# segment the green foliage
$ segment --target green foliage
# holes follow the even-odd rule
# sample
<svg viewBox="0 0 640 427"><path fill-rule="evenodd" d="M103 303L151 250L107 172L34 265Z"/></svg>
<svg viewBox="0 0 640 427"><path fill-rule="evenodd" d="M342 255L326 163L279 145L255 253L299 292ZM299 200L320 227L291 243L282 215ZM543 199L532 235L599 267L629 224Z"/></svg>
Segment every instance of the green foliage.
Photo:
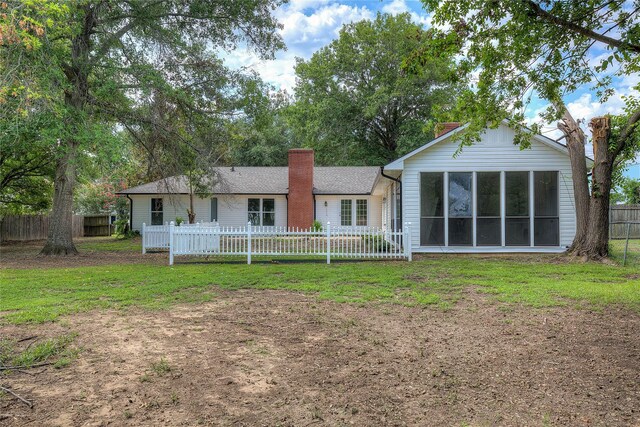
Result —
<svg viewBox="0 0 640 427"><path fill-rule="evenodd" d="M363 240L370 249L368 250L379 252L388 252L391 247L391 243L387 241L383 235L367 235L363 237Z"/></svg>
<svg viewBox="0 0 640 427"><path fill-rule="evenodd" d="M79 187L75 195L75 211L83 215L94 215L106 213L111 213L115 210L117 205L122 205L127 206L128 202L126 198L122 196L118 196L116 192L123 189L123 185L114 186L113 184L107 182L97 183L87 183ZM120 206L121 212L124 207Z"/></svg>
<svg viewBox="0 0 640 427"><path fill-rule="evenodd" d="M184 223L184 219L181 217L176 217L175 220L175 225L179 226L180 225L183 223Z"/></svg>
<svg viewBox="0 0 640 427"><path fill-rule="evenodd" d="M88 172L95 179L96 165L111 165L122 160L123 146L130 141L144 148L156 173L189 172L190 184L200 186L209 161L219 154L219 144L226 143L225 124L239 110L240 84L250 77L228 70L218 57L221 51L247 46L262 58L272 58L274 51L284 46L277 30L280 26L272 15L281 0L181 0L150 2L143 0L105 2L101 0L72 1L42 0L8 0L0 4L0 96L0 135L8 128L9 137L0 136L1 150L15 146L23 149L12 157L23 164L21 152L38 154L56 174L48 173L59 187L74 186L77 173ZM72 210L70 203L58 203L53 205L60 213ZM58 222L54 226L69 229L70 225ZM67 192L54 192L64 201ZM20 133L25 124L29 134Z"/></svg>
<svg viewBox="0 0 640 427"><path fill-rule="evenodd" d="M230 124L231 148L228 161L231 165L250 166L287 166L287 152L290 148L294 148L292 132L287 122L287 115L292 101L287 93L283 91L270 94L274 89L254 80L246 84L244 96L245 101L244 108L245 114Z"/></svg>
<svg viewBox="0 0 640 427"><path fill-rule="evenodd" d="M616 201L627 204L640 204L640 179L624 178L620 185L619 199Z"/></svg>
<svg viewBox="0 0 640 427"><path fill-rule="evenodd" d="M323 231L323 227L321 222L317 220L314 220L312 224L312 231L319 232Z"/></svg>
<svg viewBox="0 0 640 427"><path fill-rule="evenodd" d="M496 127L504 118L510 118L514 124L525 125L525 109L535 96L550 102L549 108L539 113L539 117L547 122L559 119L564 111L563 97L588 84L595 93L598 102L606 102L614 92L612 83L614 78L637 74L640 70L640 23L620 1L591 0L576 2L557 0L542 2L514 0L492 2L490 6L483 0L422 0L428 12L433 14L434 36L405 63L408 70L440 55L460 54L459 75L450 75L453 79L473 77L474 84L462 93L450 110L439 112L438 116L443 122L452 119L469 123L468 132L461 136L463 145L473 143L485 126ZM530 142L528 134L515 127L518 132L517 142L526 148ZM638 100L629 95L624 101L636 112ZM607 49L604 53L598 51L603 45L596 40L604 41ZM540 131L539 126L533 125L533 131ZM634 86L636 90L640 88L640 83Z"/></svg>
<svg viewBox="0 0 640 427"><path fill-rule="evenodd" d="M432 61L426 61L419 67L420 73L411 74L401 71L402 60L420 47L431 34L412 21L409 14L396 15L378 14L375 19L345 25L340 32L339 38L318 51L307 61L298 59L296 70L297 84L295 90L296 102L286 114L292 127L295 140L301 145L314 148L318 164L371 165L383 164L423 144L430 137L423 130L431 118L432 109L437 105L447 105L455 101L458 84L448 84L448 77L454 70L453 58L442 55Z"/></svg>
<svg viewBox="0 0 640 427"><path fill-rule="evenodd" d="M464 296L466 289L481 289L501 300L535 306L574 305L597 307L617 305L640 311L640 284L636 278L640 267L640 240L630 241L630 255L626 268L615 264L570 262L551 256L534 257L530 255L502 257L470 256L431 256L409 262L337 262L320 267L310 262L271 263L269 258L255 258L252 265L217 258L207 263L186 263L168 267L151 260L149 264L119 265L67 268L0 269L0 282L8 285L0 302L0 316L4 322L20 323L53 321L64 315L96 309L123 309L134 306L164 310L176 304L210 301L219 289L275 289L305 292L333 301L362 303L381 302L411 305L436 305L445 308ZM132 245L132 241L101 240L102 248L91 242L93 250L112 250L117 245L128 251L139 252L139 245ZM620 261L625 241L612 241L612 253L615 261ZM314 275L308 274L313 265Z"/></svg>

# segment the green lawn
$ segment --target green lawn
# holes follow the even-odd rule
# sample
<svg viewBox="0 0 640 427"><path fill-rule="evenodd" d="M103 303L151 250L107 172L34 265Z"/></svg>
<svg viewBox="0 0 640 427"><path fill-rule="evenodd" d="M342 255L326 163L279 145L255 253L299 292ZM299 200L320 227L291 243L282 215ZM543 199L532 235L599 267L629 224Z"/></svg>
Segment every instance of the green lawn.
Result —
<svg viewBox="0 0 640 427"><path fill-rule="evenodd" d="M465 295L465 290L472 289L489 294L499 302L520 303L537 307L564 305L600 309L613 303L640 312L640 241L634 241L630 246L633 252L624 268L614 263L609 264L569 262L558 256L510 256L506 257L452 256L435 256L410 262L337 262L327 265L320 261L286 262L275 263L257 258L251 266L246 265L244 259L185 263L172 266L140 264L44 269L0 269L0 317L2 322L19 323L52 321L62 315L99 308L125 308L131 306L151 308L165 308L176 303L209 301L216 298L217 289L283 289L313 294L322 299L356 303L375 302L437 307L445 310ZM80 250L139 250L138 246L130 240L103 240L80 244ZM615 242L615 260L621 259L620 242Z"/></svg>

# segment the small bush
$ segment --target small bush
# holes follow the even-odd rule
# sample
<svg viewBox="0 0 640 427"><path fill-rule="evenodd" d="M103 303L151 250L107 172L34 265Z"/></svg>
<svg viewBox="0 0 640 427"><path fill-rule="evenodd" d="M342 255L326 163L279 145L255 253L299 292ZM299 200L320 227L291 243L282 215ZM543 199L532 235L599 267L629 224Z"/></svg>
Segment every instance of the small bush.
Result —
<svg viewBox="0 0 640 427"><path fill-rule="evenodd" d="M321 222L317 220L314 220L311 227L314 232L319 232L323 231L323 227Z"/></svg>
<svg viewBox="0 0 640 427"><path fill-rule="evenodd" d="M175 224L176 226L180 226L183 222L184 224L184 219L181 217L176 217L175 220Z"/></svg>

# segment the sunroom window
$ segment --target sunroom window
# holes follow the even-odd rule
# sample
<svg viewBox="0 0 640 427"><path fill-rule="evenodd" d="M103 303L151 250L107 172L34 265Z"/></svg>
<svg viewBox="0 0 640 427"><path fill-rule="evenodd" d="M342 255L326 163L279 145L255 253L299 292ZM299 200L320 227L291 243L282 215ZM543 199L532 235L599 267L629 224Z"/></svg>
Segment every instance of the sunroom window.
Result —
<svg viewBox="0 0 640 427"><path fill-rule="evenodd" d="M558 173L555 171L543 171L539 172L534 172L534 246L559 246L559 212L558 181Z"/></svg>
<svg viewBox="0 0 640 427"><path fill-rule="evenodd" d="M507 246L530 246L530 222L529 199L529 171L519 171L517 172L506 172L505 193L506 212L505 225L505 237Z"/></svg>
<svg viewBox="0 0 640 427"><path fill-rule="evenodd" d="M456 172L454 173L449 173L448 204L448 223L449 245L459 246L462 245L472 245L473 212L472 183L472 172Z"/></svg>
<svg viewBox="0 0 640 427"><path fill-rule="evenodd" d="M444 245L444 174L440 172L433 173L421 173L420 191L421 197L420 243L425 246L428 245Z"/></svg>

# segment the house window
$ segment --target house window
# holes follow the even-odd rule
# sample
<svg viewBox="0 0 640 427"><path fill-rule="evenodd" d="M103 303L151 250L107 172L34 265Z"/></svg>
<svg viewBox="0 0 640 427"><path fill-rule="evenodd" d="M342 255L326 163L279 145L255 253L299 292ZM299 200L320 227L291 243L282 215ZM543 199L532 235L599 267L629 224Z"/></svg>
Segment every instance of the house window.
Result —
<svg viewBox="0 0 640 427"><path fill-rule="evenodd" d="M255 226L275 226L275 199L268 199L250 198L248 201L248 221Z"/></svg>
<svg viewBox="0 0 640 427"><path fill-rule="evenodd" d="M275 199L262 199L262 226L275 226Z"/></svg>
<svg viewBox="0 0 640 427"><path fill-rule="evenodd" d="M506 172L505 177L505 201L506 207L505 230L505 240L507 246L530 246L530 221L529 198L529 172Z"/></svg>
<svg viewBox="0 0 640 427"><path fill-rule="evenodd" d="M459 246L472 245L473 212L472 185L472 172L451 172L449 176L448 198L449 202L448 207L448 223L449 245Z"/></svg>
<svg viewBox="0 0 640 427"><path fill-rule="evenodd" d="M151 198L151 225L163 225L163 198Z"/></svg>
<svg viewBox="0 0 640 427"><path fill-rule="evenodd" d="M558 172L554 171L544 171L540 172L534 172L534 246L559 246L559 204L558 181Z"/></svg>
<svg viewBox="0 0 640 427"><path fill-rule="evenodd" d="M476 242L478 246L500 246L502 242L500 202L501 195L500 172L478 172L476 175L477 184L476 185L477 215L476 226Z"/></svg>
<svg viewBox="0 0 640 427"><path fill-rule="evenodd" d="M421 245L444 245L444 173L421 173L420 194L421 210L420 233Z"/></svg>
<svg viewBox="0 0 640 427"><path fill-rule="evenodd" d="M248 220L252 225L256 226L260 226L260 199L249 198L248 201Z"/></svg>
<svg viewBox="0 0 640 427"><path fill-rule="evenodd" d="M341 226L352 226L352 200L341 200L341 209L340 213L341 219Z"/></svg>
<svg viewBox="0 0 640 427"><path fill-rule="evenodd" d="M211 198L211 210L210 221L213 222L217 222L218 220L218 202L217 198Z"/></svg>
<svg viewBox="0 0 640 427"><path fill-rule="evenodd" d="M366 199L357 199L356 202L356 226L367 226L368 220L368 205Z"/></svg>

